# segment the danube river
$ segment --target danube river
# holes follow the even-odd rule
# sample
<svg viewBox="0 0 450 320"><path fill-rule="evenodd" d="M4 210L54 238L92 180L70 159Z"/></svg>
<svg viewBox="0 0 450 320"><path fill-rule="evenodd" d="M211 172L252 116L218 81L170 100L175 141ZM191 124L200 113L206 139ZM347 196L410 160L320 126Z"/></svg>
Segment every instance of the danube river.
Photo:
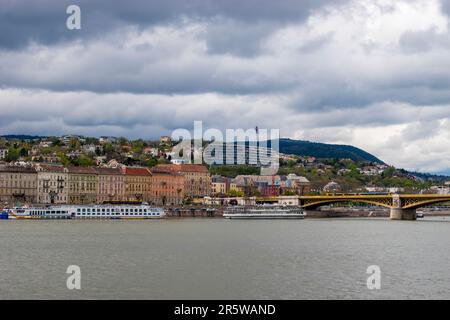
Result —
<svg viewBox="0 0 450 320"><path fill-rule="evenodd" d="M450 299L450 217L408 221L390 221L386 219L343 219L267 220L228 220L217 218L187 218L158 220L128 221L0 221L0 299L251 299L413 299ZM367 267L375 264L381 268L381 289L369 290L366 285ZM66 285L68 265L78 265L81 271L81 290L69 290Z"/></svg>

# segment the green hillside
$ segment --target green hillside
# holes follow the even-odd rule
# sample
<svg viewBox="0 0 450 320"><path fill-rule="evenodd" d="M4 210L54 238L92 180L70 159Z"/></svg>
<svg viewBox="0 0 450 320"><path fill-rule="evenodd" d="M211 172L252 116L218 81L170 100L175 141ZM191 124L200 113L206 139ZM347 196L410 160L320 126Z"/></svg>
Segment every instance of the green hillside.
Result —
<svg viewBox="0 0 450 320"><path fill-rule="evenodd" d="M279 145L281 153L305 156L310 156L318 158L336 158L343 159L347 158L356 161L367 161L379 163L384 163L382 161L373 155L365 151L353 146L345 145L328 144L298 140L284 139L280 139Z"/></svg>

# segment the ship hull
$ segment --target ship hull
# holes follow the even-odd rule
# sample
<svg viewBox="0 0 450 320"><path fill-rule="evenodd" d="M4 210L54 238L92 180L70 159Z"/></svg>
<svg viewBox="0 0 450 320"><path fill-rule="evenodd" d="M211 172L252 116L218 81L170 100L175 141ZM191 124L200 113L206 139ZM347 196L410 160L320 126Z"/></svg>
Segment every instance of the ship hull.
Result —
<svg viewBox="0 0 450 320"><path fill-rule="evenodd" d="M224 214L223 216L228 219L304 219L305 217L304 215L300 214Z"/></svg>

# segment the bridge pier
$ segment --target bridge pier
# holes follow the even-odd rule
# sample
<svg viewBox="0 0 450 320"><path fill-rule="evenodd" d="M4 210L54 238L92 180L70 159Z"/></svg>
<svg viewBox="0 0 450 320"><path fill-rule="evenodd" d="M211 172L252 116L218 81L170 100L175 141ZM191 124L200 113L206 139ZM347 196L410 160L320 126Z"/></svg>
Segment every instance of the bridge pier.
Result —
<svg viewBox="0 0 450 320"><path fill-rule="evenodd" d="M416 220L417 216L416 213L416 209L409 209L395 208L391 208L390 211L390 219L393 220Z"/></svg>

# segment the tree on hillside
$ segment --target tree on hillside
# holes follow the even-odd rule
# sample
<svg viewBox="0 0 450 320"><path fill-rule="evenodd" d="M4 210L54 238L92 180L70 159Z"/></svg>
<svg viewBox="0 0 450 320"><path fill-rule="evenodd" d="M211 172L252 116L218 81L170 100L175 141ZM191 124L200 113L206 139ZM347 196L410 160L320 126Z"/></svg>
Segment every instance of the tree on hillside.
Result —
<svg viewBox="0 0 450 320"><path fill-rule="evenodd" d="M23 147L22 147L19 152L19 156L21 157L25 157L28 156L28 150Z"/></svg>
<svg viewBox="0 0 450 320"><path fill-rule="evenodd" d="M19 152L19 150L13 147L11 147L8 149L8 153L5 159L7 161L17 161L20 155Z"/></svg>
<svg viewBox="0 0 450 320"><path fill-rule="evenodd" d="M81 148L81 144L79 140L80 139L73 137L75 138L71 138L69 142L69 149L72 151L79 150Z"/></svg>

